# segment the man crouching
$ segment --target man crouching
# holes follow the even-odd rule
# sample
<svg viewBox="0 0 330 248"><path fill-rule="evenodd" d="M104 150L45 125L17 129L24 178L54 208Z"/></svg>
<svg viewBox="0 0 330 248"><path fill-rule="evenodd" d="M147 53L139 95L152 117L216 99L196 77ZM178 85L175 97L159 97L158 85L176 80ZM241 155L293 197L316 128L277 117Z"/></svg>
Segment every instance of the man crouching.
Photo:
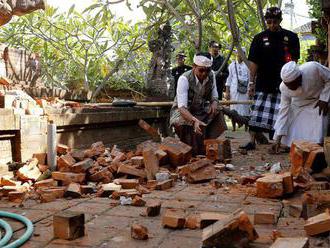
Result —
<svg viewBox="0 0 330 248"><path fill-rule="evenodd" d="M194 57L193 66L192 70L186 72L178 78L177 93L171 110L170 123L174 128L181 141L191 146L192 146L193 154L196 155L205 154L204 139L211 139L216 138L222 134L227 128L222 112L218 112L218 94L216 84L215 73L211 70L212 62L212 56L208 53L197 53Z"/></svg>

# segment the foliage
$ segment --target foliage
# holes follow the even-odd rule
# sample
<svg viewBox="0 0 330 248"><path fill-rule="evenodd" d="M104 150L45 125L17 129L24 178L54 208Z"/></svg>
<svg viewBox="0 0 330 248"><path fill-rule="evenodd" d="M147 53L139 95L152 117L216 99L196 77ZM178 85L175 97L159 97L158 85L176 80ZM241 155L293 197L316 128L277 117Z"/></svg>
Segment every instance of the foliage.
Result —
<svg viewBox="0 0 330 248"><path fill-rule="evenodd" d="M40 12L18 18L0 30L0 41L14 47L21 47L40 54L42 67L42 74L46 82L64 87L92 89L109 84L115 88L126 88L134 90L141 90L144 80L143 71L147 70L144 62L146 58L146 37L144 33L145 23L129 24L120 19L115 19L108 8L92 5L82 13L78 13L72 6L68 13L60 13L55 9L49 6L44 12Z"/></svg>
<svg viewBox="0 0 330 248"><path fill-rule="evenodd" d="M314 18L322 22L323 12L322 14L322 12L320 0L307 0L307 4L309 5L309 15ZM315 31L316 31L316 36L321 43L322 44L326 44L327 42L327 32L326 28L322 27L322 23L318 26Z"/></svg>

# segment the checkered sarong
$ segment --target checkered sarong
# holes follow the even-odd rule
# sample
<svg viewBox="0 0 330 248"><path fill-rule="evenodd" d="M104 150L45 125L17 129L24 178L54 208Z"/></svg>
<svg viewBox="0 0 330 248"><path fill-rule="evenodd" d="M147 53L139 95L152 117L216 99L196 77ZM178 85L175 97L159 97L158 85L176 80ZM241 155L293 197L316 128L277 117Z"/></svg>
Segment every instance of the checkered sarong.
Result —
<svg viewBox="0 0 330 248"><path fill-rule="evenodd" d="M255 103L252 105L251 109L251 113L250 117L249 126L258 127L270 130L273 130L279 109L280 102L281 96L280 98L280 93L270 94L260 92L256 92L256 94L254 98Z"/></svg>

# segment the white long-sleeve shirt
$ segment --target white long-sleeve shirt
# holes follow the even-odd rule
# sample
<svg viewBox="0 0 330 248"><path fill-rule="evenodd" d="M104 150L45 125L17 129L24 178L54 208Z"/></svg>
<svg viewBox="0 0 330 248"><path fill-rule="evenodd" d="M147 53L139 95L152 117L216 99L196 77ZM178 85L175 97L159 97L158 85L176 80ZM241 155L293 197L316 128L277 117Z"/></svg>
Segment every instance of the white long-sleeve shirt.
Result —
<svg viewBox="0 0 330 248"><path fill-rule="evenodd" d="M321 100L326 102L330 102L330 69L316 62L308 62L298 67L302 73L302 87L303 93L298 96L293 96L287 86L282 82L280 86L281 96L280 108L278 116L274 127L276 136L281 135L287 135L291 120L295 118L295 116L289 116L297 114L307 106L315 105L318 100ZM298 125L308 125L313 126L314 119L307 119ZM318 112L318 109L314 110Z"/></svg>
<svg viewBox="0 0 330 248"><path fill-rule="evenodd" d="M183 75L179 77L177 85L177 96L178 108L183 107L188 107L188 97L189 85L188 78ZM215 76L214 72L212 72L213 76L213 81L212 98L218 98L218 94L217 89ZM196 81L196 85L199 84L201 84L201 86L207 82L208 78L204 80L202 84L200 82L196 76L195 77Z"/></svg>

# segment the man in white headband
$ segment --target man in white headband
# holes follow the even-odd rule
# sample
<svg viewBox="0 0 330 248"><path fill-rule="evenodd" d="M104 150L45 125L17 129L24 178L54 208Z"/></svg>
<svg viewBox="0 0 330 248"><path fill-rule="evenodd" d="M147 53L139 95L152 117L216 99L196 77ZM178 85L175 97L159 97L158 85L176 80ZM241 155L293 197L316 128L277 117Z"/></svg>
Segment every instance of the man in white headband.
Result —
<svg viewBox="0 0 330 248"><path fill-rule="evenodd" d="M181 141L192 146L194 155L205 154L204 139L212 138L216 138L222 134L226 128L226 124L222 112L217 112L218 104L218 95L214 73L211 69L212 63L212 56L208 53L197 53L194 57L192 70L186 72L178 78L177 92L171 112L170 123L174 128Z"/></svg>
<svg viewBox="0 0 330 248"><path fill-rule="evenodd" d="M304 140L317 143L322 143L325 133L326 135L328 106L330 98L330 69L316 62L308 62L298 67L297 63L292 61L285 64L282 68L281 73L281 77L283 81L280 86L281 98L279 114L274 127L276 143L273 147L273 151L279 153L281 143L289 147L294 140Z"/></svg>

